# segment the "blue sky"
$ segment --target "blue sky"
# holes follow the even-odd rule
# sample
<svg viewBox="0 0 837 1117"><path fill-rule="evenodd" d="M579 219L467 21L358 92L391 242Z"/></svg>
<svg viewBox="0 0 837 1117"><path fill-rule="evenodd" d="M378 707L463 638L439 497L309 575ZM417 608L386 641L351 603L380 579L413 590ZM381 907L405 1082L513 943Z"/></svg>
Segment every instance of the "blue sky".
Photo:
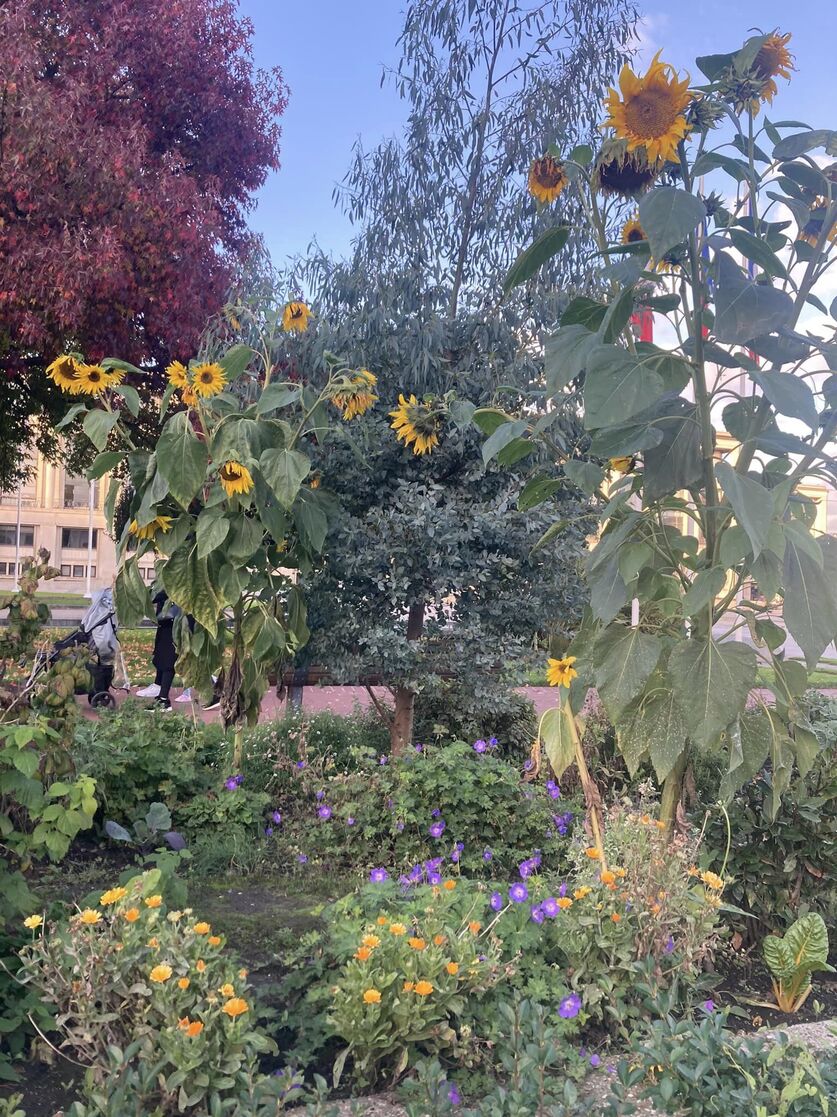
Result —
<svg viewBox="0 0 837 1117"><path fill-rule="evenodd" d="M304 250L315 236L324 249L340 254L348 248L352 230L347 218L333 205L332 192L348 167L352 145L359 135L368 148L383 137L398 133L405 112L390 84L380 85L382 66L397 61L402 4L395 0L313 0L306 4L277 4L277 0L241 0L241 11L254 21L256 62L262 66L280 65L292 92L283 122L282 167L263 187L250 223L263 234L276 263ZM693 65L694 56L734 49L757 24L764 31L778 27L791 33L799 72L788 86L782 82L771 118L804 120L817 127L834 124L833 46L837 32L837 11L832 0L798 0L794 5L771 0L743 4L738 0L669 0L647 6L641 31L641 58L646 59L660 47L666 60L697 75Z"/></svg>

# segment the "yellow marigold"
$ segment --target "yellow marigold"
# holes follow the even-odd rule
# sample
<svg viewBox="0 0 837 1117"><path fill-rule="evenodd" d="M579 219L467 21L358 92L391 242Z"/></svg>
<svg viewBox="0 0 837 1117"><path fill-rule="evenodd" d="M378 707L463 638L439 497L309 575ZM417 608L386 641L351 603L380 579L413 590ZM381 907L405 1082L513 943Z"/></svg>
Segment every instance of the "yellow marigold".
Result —
<svg viewBox="0 0 837 1117"><path fill-rule="evenodd" d="M528 190L540 203L547 204L555 200L565 188L569 181L564 164L550 155L546 155L533 161L528 174Z"/></svg>
<svg viewBox="0 0 837 1117"><path fill-rule="evenodd" d="M438 445L438 422L433 408L427 403L420 403L413 393L408 398L401 393L397 407L388 413L392 420L391 426L396 432L397 439L404 441L406 446L412 445L414 456L429 453Z"/></svg>
<svg viewBox="0 0 837 1117"><path fill-rule="evenodd" d="M222 391L226 385L225 373L220 364L214 362L198 364L192 371L191 386L195 394L200 397L207 398L217 395Z"/></svg>
<svg viewBox="0 0 837 1117"><path fill-rule="evenodd" d="M306 304L300 301L293 301L286 304L283 312L282 323L283 329L288 332L303 332L308 328L309 320L312 316L312 312Z"/></svg>
<svg viewBox="0 0 837 1117"><path fill-rule="evenodd" d="M214 946L219 946L221 943L221 937L216 935L210 935L207 941L209 945Z"/></svg>
<svg viewBox="0 0 837 1117"><path fill-rule="evenodd" d="M649 825L652 823L652 819L650 815L646 813L641 816L640 821L645 825Z"/></svg>
<svg viewBox="0 0 837 1117"><path fill-rule="evenodd" d="M374 988L369 988L363 992L363 1001L367 1004L376 1004L381 1002L381 992Z"/></svg>
<svg viewBox="0 0 837 1117"><path fill-rule="evenodd" d="M613 912L610 917L613 923L619 923L622 917L619 913Z"/></svg>
<svg viewBox="0 0 837 1117"><path fill-rule="evenodd" d="M246 968L242 968L238 971L238 975L240 979L245 980L248 976L248 971Z"/></svg>
<svg viewBox="0 0 837 1117"><path fill-rule="evenodd" d="M239 997L232 997L223 1005L221 1010L232 1019L248 1011L249 1007L247 1001Z"/></svg>
<svg viewBox="0 0 837 1117"><path fill-rule="evenodd" d="M615 883L616 877L614 872L610 870L604 870L600 875L600 882L606 885L611 885Z"/></svg>
<svg viewBox="0 0 837 1117"><path fill-rule="evenodd" d="M62 390L70 394L79 394L80 390L78 371L79 366L73 357L69 355L60 355L46 369L47 376Z"/></svg>
<svg viewBox="0 0 837 1117"><path fill-rule="evenodd" d="M209 934L211 930L211 926L208 922L202 921L195 924L193 928L194 934L201 935Z"/></svg>
<svg viewBox="0 0 837 1117"><path fill-rule="evenodd" d="M419 937L412 937L408 939L408 943L411 948L417 951L423 951L426 947L426 943L424 939Z"/></svg>
<svg viewBox="0 0 837 1117"><path fill-rule="evenodd" d="M643 146L650 160L675 160L678 142L686 136L688 129L685 112L691 100L688 75L681 82L674 68L660 61L658 51L645 75L641 77L634 73L629 64L624 65L619 78L620 93L611 88L605 102L609 114L602 127L613 128L617 136L627 141L628 152Z"/></svg>
<svg viewBox="0 0 837 1117"><path fill-rule="evenodd" d="M470 921L468 924L469 931L473 934L478 934L481 929L482 925L479 921Z"/></svg>
<svg viewBox="0 0 837 1117"><path fill-rule="evenodd" d="M43 922L43 917L38 914L33 914L23 920L23 924L27 929L34 930L41 926Z"/></svg>
<svg viewBox="0 0 837 1117"><path fill-rule="evenodd" d="M361 941L363 946L374 949L380 945L381 940L377 935L369 934L363 937Z"/></svg>
<svg viewBox="0 0 837 1117"><path fill-rule="evenodd" d="M184 389L189 386L188 375L188 369L179 361L174 361L165 369L169 382L178 389Z"/></svg>
<svg viewBox="0 0 837 1117"><path fill-rule="evenodd" d="M556 902L559 908L563 910L568 910L573 904L573 900L568 897L565 896L557 898Z"/></svg>
<svg viewBox="0 0 837 1117"><path fill-rule="evenodd" d="M715 873L709 871L705 871L700 874L700 877L704 884L711 888L719 891L724 888L725 882Z"/></svg>
<svg viewBox="0 0 837 1117"><path fill-rule="evenodd" d="M162 963L153 967L149 974L150 981L162 984L169 980L172 975L172 968L169 964Z"/></svg>
<svg viewBox="0 0 837 1117"><path fill-rule="evenodd" d="M187 1036L193 1038L200 1034L204 1027L203 1021L191 1021L187 1016L179 1021L179 1028L185 1032Z"/></svg>
<svg viewBox="0 0 837 1117"><path fill-rule="evenodd" d="M443 945L447 941L445 936L441 934L434 935L433 941L434 945L439 946Z"/></svg>
<svg viewBox="0 0 837 1117"><path fill-rule="evenodd" d="M592 860L596 860L600 859L600 853L597 847L591 847L586 847L584 852L587 857Z"/></svg>
<svg viewBox="0 0 837 1117"><path fill-rule="evenodd" d="M381 915L376 920L377 925L382 926L386 926L388 922L387 916Z"/></svg>
<svg viewBox="0 0 837 1117"><path fill-rule="evenodd" d="M578 888L574 891L573 895L576 900L580 900L585 898L592 890L589 886L583 885Z"/></svg>
<svg viewBox="0 0 837 1117"><path fill-rule="evenodd" d="M455 889L457 882L452 879L448 879L443 882L443 886L445 890L451 891Z"/></svg>
<svg viewBox="0 0 837 1117"><path fill-rule="evenodd" d="M127 895L127 890L123 887L118 887L105 891L100 897L100 905L105 906L117 903Z"/></svg>
<svg viewBox="0 0 837 1117"><path fill-rule="evenodd" d="M81 912L78 918L81 923L87 925L96 925L101 921L102 917L100 912L94 909L87 908Z"/></svg>
<svg viewBox="0 0 837 1117"><path fill-rule="evenodd" d="M182 990L184 990L188 988L190 984L190 979L187 977L180 977L177 982L178 987Z"/></svg>
<svg viewBox="0 0 837 1117"><path fill-rule="evenodd" d="M410 992L414 991L415 983L409 980L404 982L402 988L404 992Z"/></svg>
<svg viewBox="0 0 837 1117"><path fill-rule="evenodd" d="M245 494L254 488L254 483L251 473L242 463L235 461L228 461L219 469L219 479L222 487L228 497L238 494Z"/></svg>
<svg viewBox="0 0 837 1117"><path fill-rule="evenodd" d="M426 980L419 980L415 985L414 990L417 995L423 997L429 996L434 990L433 984Z"/></svg>
<svg viewBox="0 0 837 1117"><path fill-rule="evenodd" d="M458 963L451 961L446 964L446 970L448 974L454 976L458 973L459 969Z"/></svg>
<svg viewBox="0 0 837 1117"><path fill-rule="evenodd" d="M205 971L207 965L205 961L200 958L196 963L195 969L196 967L197 972L202 973Z"/></svg>
<svg viewBox="0 0 837 1117"><path fill-rule="evenodd" d="M616 877L623 880L626 876L626 870L621 867L617 867L613 870Z"/></svg>
<svg viewBox="0 0 837 1117"><path fill-rule="evenodd" d="M789 32L781 36L777 29L769 35L756 56L752 68L765 83L759 96L770 104L778 91L775 78L781 77L789 81L793 69L794 56L786 48L792 36Z"/></svg>
<svg viewBox="0 0 837 1117"><path fill-rule="evenodd" d="M656 828L661 831L666 830L666 823L661 820L657 820L655 823Z"/></svg>
<svg viewBox="0 0 837 1117"><path fill-rule="evenodd" d="M576 660L576 656L567 656L559 659L549 658L546 672L549 685L556 686L569 687L573 678L578 677L578 673L573 666Z"/></svg>
<svg viewBox="0 0 837 1117"><path fill-rule="evenodd" d="M154 936L148 940L147 946L150 948L155 949L159 948L159 942L156 936Z"/></svg>
<svg viewBox="0 0 837 1117"><path fill-rule="evenodd" d="M227 998L233 997L235 993L235 987L230 983L226 983L220 987L219 992L221 995Z"/></svg>
<svg viewBox="0 0 837 1117"><path fill-rule="evenodd" d="M144 902L147 907L152 909L161 907L162 901L162 895L158 894L145 898Z"/></svg>
<svg viewBox="0 0 837 1117"><path fill-rule="evenodd" d="M401 923L392 923L389 928L390 933L396 936L403 936L406 932L406 926Z"/></svg>
<svg viewBox="0 0 837 1117"><path fill-rule="evenodd" d="M357 949L355 954L355 958L363 962L368 960L372 954L372 949L362 946Z"/></svg>
<svg viewBox="0 0 837 1117"><path fill-rule="evenodd" d="M132 923L138 920L140 915L139 909L135 907L132 907L124 912L124 917L128 922Z"/></svg>

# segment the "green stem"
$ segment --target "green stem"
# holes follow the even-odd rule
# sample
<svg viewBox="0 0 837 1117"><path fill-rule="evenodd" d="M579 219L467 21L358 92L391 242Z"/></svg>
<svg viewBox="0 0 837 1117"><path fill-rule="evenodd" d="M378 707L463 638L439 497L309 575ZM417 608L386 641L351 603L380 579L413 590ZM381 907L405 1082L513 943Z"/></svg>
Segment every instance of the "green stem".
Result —
<svg viewBox="0 0 837 1117"><path fill-rule="evenodd" d="M681 799L684 775L688 758L688 743L687 741L674 766L666 778L663 784L660 807L661 822L665 823L666 833L670 837L676 818L677 808Z"/></svg>

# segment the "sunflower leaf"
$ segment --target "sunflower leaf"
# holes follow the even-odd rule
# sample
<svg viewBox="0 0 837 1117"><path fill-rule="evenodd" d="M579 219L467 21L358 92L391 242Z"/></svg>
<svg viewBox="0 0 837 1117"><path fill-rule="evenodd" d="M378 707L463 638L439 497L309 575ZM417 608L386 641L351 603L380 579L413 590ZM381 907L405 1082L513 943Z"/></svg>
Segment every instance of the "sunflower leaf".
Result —
<svg viewBox="0 0 837 1117"><path fill-rule="evenodd" d="M647 236L652 256L660 261L670 249L684 241L706 216L705 206L700 199L681 189L666 186L656 188L644 196L639 203L639 220Z"/></svg>
<svg viewBox="0 0 837 1117"><path fill-rule="evenodd" d="M569 239L570 227L565 225L560 225L546 231L519 255L506 276L503 287L503 293L506 294L515 287L525 282L538 272L541 266L563 249Z"/></svg>

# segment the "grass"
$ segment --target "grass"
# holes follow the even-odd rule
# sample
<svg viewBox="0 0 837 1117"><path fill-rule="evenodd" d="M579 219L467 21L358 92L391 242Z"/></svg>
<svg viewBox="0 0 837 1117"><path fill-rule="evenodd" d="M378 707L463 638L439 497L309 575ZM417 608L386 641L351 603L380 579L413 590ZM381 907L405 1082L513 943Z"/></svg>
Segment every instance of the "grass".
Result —
<svg viewBox="0 0 837 1117"><path fill-rule="evenodd" d="M86 598L84 594L72 593L61 593L39 592L36 595L37 600L51 606L82 606L86 608L90 605L90 599Z"/></svg>

